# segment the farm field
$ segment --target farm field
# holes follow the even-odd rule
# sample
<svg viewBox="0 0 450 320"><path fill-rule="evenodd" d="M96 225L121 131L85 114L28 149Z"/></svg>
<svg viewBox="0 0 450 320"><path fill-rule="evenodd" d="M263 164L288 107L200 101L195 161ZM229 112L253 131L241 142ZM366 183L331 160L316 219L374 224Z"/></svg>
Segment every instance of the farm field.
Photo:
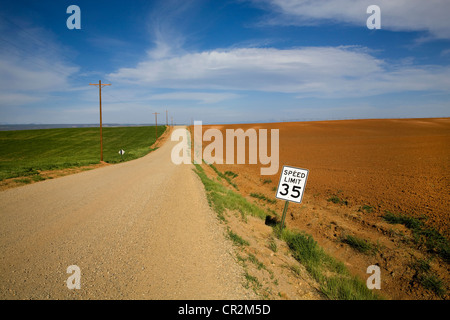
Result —
<svg viewBox="0 0 450 320"><path fill-rule="evenodd" d="M260 165L236 164L214 164L220 172L233 172L232 180L239 193L256 203L281 215L284 202L275 198L275 191L283 164L309 169L309 175L302 204L290 204L286 220L287 227L300 230L312 235L325 250L345 263L349 269L363 279L367 279L366 268L374 263L380 266L383 278L382 294L393 299L432 299L442 297L449 284L449 249L448 245L450 221L448 210L450 203L449 185L450 181L450 118L435 119L342 120L332 121L203 126L203 131L212 128L220 129L225 137L225 129L279 129L280 143L280 164L278 174L271 176L260 176Z"/></svg>
<svg viewBox="0 0 450 320"><path fill-rule="evenodd" d="M74 168L85 167L94 167L122 161L122 158L118 151L124 149L123 162L141 157L151 151L150 147L156 142L156 134L154 125L143 127L109 127L103 128L103 157L104 163L100 163L100 153L99 128L73 128L13 131L0 131L0 147L2 151L0 158L0 182L16 178L17 183L28 183L45 179L41 173L59 170L69 171ZM166 131L166 126L158 126L158 137Z"/></svg>

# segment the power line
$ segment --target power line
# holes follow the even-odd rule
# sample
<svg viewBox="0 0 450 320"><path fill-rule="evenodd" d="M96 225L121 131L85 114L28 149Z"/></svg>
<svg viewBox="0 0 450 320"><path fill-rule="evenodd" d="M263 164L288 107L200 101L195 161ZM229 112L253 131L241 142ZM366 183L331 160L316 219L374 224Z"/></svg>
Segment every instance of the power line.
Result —
<svg viewBox="0 0 450 320"><path fill-rule="evenodd" d="M102 129L102 107L101 90L102 86L109 86L112 84L102 84L101 81L100 79L98 84L88 84L91 85L98 86L99 88L99 94L100 120L100 161L103 161L103 148Z"/></svg>
<svg viewBox="0 0 450 320"><path fill-rule="evenodd" d="M156 112L152 113L155 114L155 128L156 132L155 130L156 134L156 138L155 139L159 138L158 137L157 132L157 115L160 114Z"/></svg>

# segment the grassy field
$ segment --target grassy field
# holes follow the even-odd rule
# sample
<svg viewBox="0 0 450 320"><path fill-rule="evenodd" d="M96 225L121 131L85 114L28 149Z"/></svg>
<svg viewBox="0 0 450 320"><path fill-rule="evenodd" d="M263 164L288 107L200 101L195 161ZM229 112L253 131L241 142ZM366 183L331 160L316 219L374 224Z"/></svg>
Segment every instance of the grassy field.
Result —
<svg viewBox="0 0 450 320"><path fill-rule="evenodd" d="M17 131L0 131L0 181L10 178L38 175L38 170L51 170L90 165L100 163L100 155L99 128L66 128L62 129L25 130ZM156 140L155 126L146 126L144 127L109 127L103 128L103 161L110 163L120 162L122 159L119 153L120 148L124 150L123 160L127 161L141 157L151 151L150 147ZM165 131L166 126L158 126L158 137Z"/></svg>

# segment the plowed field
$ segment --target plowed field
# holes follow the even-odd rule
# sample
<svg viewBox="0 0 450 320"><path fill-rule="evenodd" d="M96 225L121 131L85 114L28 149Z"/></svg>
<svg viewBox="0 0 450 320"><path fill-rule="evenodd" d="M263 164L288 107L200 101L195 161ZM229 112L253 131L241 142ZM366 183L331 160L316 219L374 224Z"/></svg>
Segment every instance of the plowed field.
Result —
<svg viewBox="0 0 450 320"><path fill-rule="evenodd" d="M224 164L215 166L222 172L231 171L238 176L232 180L237 184L240 193L281 214L284 202L278 199L275 204L250 197L250 193L260 193L271 199L275 199L275 191L283 164L309 169L309 175L302 204L290 204L286 222L288 227L300 229L312 234L326 249L345 261L351 270L366 278L364 264L378 263L386 275L383 293L392 298L414 298L419 299L432 297L415 280L421 275L412 266L416 260L422 261L429 259L428 252L412 244L414 235L411 230L399 224L389 224L381 218L388 212L405 215L420 219L427 227L435 229L448 238L450 226L449 210L450 204L450 118L435 119L396 119L331 121L203 126L203 131L212 128L220 129L225 138L225 129L279 129L279 172L272 176L260 175L260 164ZM343 243L342 237L350 234L377 243L381 249L376 256L361 255ZM439 278L448 278L449 265L434 259L434 269ZM338 199L339 203L332 203L331 198ZM210 142L204 141L203 148Z"/></svg>

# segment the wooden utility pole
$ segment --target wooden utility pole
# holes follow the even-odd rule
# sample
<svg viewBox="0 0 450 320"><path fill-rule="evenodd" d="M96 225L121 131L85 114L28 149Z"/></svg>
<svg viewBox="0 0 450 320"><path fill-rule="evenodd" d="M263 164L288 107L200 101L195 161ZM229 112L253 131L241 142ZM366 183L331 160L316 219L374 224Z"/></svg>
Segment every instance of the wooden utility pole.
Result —
<svg viewBox="0 0 450 320"><path fill-rule="evenodd" d="M99 88L99 101L100 119L100 161L103 161L103 147L102 130L102 105L101 94L101 90L102 86L108 86L112 84L102 84L100 79L98 84L88 84L91 85L98 86Z"/></svg>
<svg viewBox="0 0 450 320"><path fill-rule="evenodd" d="M168 126L169 125L168 120L168 112L166 108L166 125Z"/></svg>
<svg viewBox="0 0 450 320"><path fill-rule="evenodd" d="M155 141L156 141L158 137L157 136L157 115L160 113L154 112L156 113L152 113L155 114L155 130L156 134Z"/></svg>

